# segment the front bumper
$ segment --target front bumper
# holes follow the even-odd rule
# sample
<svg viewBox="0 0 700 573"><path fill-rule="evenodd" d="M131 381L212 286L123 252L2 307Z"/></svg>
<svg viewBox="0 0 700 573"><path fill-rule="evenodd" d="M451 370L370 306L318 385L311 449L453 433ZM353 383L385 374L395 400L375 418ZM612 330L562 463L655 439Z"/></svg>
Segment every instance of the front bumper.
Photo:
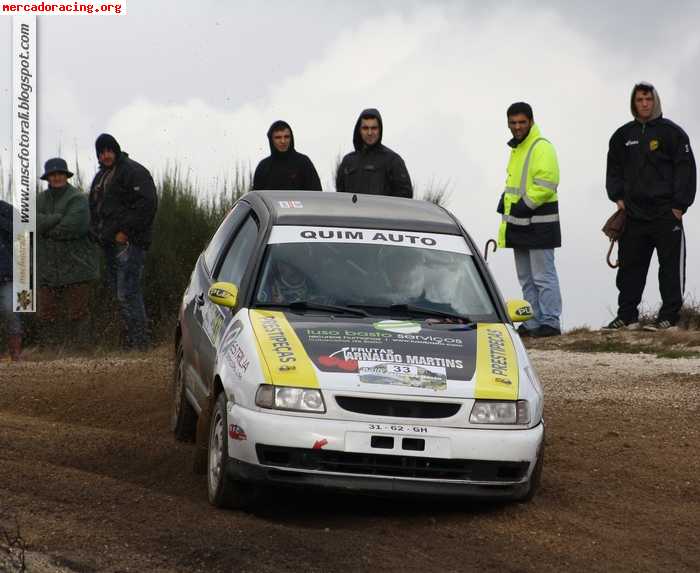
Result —
<svg viewBox="0 0 700 573"><path fill-rule="evenodd" d="M419 422L401 423L341 421L282 414L272 411L253 411L229 403L228 410L230 465L226 468L230 477L243 481L276 483L288 485L313 485L335 489L365 492L467 496L471 497L508 498L518 497L525 492L543 442L544 424L531 429L467 429L432 426Z"/></svg>

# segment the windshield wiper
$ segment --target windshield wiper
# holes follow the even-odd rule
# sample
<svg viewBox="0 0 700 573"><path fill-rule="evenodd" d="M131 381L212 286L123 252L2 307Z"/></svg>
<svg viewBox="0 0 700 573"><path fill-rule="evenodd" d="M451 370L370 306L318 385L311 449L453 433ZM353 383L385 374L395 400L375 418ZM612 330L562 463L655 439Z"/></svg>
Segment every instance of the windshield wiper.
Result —
<svg viewBox="0 0 700 573"><path fill-rule="evenodd" d="M296 301L289 303L260 303L255 306L260 307L288 308L294 311L303 310L317 310L341 313L352 314L365 317L369 316L368 312L360 308L353 308L345 306L319 303L308 301Z"/></svg>
<svg viewBox="0 0 700 573"><path fill-rule="evenodd" d="M411 304L394 304L385 306L377 305L359 305L351 304L351 308L362 308L371 309L377 311L388 311L391 313L418 314L422 316L441 318L454 321L460 324L470 324L475 322L468 317L446 311L437 310L429 307Z"/></svg>
<svg viewBox="0 0 700 573"><path fill-rule="evenodd" d="M405 312L415 314L420 314L429 317L437 317L455 320L461 323L469 323L474 322L468 317L446 311L437 310L429 307L411 304L394 304L389 306L389 310L393 312Z"/></svg>

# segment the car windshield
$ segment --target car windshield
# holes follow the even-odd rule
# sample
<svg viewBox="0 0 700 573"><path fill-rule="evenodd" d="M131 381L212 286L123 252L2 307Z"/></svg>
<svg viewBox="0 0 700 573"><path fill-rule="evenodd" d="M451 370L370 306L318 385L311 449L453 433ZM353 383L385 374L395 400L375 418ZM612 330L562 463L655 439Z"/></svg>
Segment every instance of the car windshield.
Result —
<svg viewBox="0 0 700 573"><path fill-rule="evenodd" d="M275 232L280 227L274 227L267 247L254 299L254 306L292 306L301 308L329 306L361 308L372 314L398 314L427 317L467 317L473 321L498 321L494 307L465 242L461 237L418 233L404 236L417 237L409 246L399 246L380 241L376 242L347 240L347 232L335 231L337 242L329 231L323 241L318 241L318 231L310 230L292 233L289 228ZM356 230L354 236L373 237L377 232L388 238L400 236L397 232ZM308 240L301 242L284 242L305 233Z"/></svg>

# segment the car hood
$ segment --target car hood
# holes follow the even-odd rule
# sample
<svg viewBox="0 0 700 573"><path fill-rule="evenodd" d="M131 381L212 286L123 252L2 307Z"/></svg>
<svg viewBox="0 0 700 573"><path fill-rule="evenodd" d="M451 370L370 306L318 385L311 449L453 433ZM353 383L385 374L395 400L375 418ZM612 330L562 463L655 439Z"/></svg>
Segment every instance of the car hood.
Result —
<svg viewBox="0 0 700 573"><path fill-rule="evenodd" d="M518 398L519 368L510 330L503 324L481 323L477 325L431 324L421 320L383 320L377 317L355 318L252 309L249 314L257 345L257 349L267 382L278 385L316 388L340 392L356 392L400 395L514 400Z"/></svg>

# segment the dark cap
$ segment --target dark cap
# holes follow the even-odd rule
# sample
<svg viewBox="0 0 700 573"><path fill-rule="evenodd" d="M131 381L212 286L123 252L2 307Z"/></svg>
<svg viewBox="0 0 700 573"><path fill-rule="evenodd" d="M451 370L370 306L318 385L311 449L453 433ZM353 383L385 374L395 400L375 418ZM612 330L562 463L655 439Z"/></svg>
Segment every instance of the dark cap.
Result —
<svg viewBox="0 0 700 573"><path fill-rule="evenodd" d="M39 178L46 181L51 173L56 173L58 172L66 174L68 178L72 177L73 173L68 170L67 164L65 160L61 158L51 158L45 162L44 169L44 174Z"/></svg>

